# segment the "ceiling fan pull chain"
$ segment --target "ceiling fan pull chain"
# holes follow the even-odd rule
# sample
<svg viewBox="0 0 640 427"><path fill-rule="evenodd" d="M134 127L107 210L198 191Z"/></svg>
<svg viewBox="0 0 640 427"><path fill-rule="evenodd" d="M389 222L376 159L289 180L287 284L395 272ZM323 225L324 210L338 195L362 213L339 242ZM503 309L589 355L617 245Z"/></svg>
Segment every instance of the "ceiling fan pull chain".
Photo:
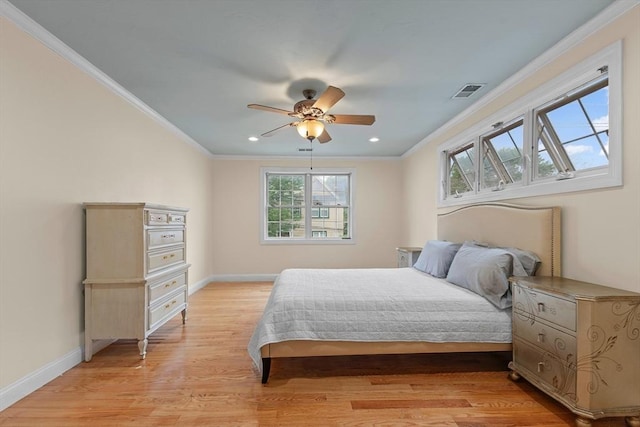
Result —
<svg viewBox="0 0 640 427"><path fill-rule="evenodd" d="M311 151L310 149L310 170L313 170L313 156L312 139L310 142Z"/></svg>

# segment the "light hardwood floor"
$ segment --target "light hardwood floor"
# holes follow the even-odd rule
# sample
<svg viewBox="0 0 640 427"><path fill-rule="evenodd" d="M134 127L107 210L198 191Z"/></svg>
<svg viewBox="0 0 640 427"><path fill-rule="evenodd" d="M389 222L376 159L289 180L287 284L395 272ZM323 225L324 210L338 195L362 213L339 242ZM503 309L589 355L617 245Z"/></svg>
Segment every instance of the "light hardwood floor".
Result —
<svg viewBox="0 0 640 427"><path fill-rule="evenodd" d="M313 358L273 360L270 382L264 387L253 369L245 348L271 289L271 283L213 283L191 297L187 322L184 327L178 315L151 336L146 360L139 360L135 341L119 341L96 354L91 362L81 364L0 413L0 425L5 426L383 426L454 426L458 427L543 426L572 426L574 418L569 411L524 381L515 383L507 378L508 353ZM624 426L623 419L606 419L595 422L593 426Z"/></svg>

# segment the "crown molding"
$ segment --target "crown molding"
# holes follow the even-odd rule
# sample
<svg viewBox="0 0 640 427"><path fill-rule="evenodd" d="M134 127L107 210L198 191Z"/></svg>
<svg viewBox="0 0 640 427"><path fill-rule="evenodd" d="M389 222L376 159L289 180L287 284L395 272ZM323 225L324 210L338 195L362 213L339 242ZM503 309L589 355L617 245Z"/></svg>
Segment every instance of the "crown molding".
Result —
<svg viewBox="0 0 640 427"><path fill-rule="evenodd" d="M302 161L309 161L309 156L303 156L299 155L295 156L271 155L229 155L213 154L211 157L215 160L254 160L259 161L274 160L293 161L297 160ZM336 161L396 161L401 159L401 156L318 156L314 155L313 160L316 161L323 161L327 160Z"/></svg>
<svg viewBox="0 0 640 427"><path fill-rule="evenodd" d="M640 0L616 0L592 19L575 30L510 77L504 81L473 104L424 138L399 157L405 158L414 153L436 138L467 119L518 85L541 69L581 43L588 37L636 7L640 7Z"/></svg>
<svg viewBox="0 0 640 427"><path fill-rule="evenodd" d="M54 52L97 81L108 89L128 102L140 111L206 156L210 158L213 154L145 103L123 87L78 53L52 34L7 0L0 0L0 16L4 17L15 24L19 28L33 37Z"/></svg>

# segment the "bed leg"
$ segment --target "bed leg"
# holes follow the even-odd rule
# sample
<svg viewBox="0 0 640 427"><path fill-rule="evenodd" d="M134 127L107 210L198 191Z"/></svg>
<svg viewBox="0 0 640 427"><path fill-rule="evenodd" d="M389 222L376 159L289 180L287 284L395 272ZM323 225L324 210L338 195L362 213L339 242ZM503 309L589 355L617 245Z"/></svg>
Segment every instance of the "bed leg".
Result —
<svg viewBox="0 0 640 427"><path fill-rule="evenodd" d="M262 381L261 379L262 384L266 384L268 381L270 371L271 363L271 358L262 358Z"/></svg>

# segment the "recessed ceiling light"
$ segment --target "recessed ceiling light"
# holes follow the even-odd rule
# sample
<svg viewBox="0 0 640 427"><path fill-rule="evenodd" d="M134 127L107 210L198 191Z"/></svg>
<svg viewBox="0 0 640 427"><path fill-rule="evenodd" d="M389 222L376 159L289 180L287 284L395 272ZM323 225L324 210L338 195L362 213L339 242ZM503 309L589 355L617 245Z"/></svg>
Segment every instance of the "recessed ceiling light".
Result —
<svg viewBox="0 0 640 427"><path fill-rule="evenodd" d="M247 139L250 141L255 142L259 140L259 138L254 136L252 136Z"/></svg>
<svg viewBox="0 0 640 427"><path fill-rule="evenodd" d="M378 142L380 139L377 137L373 137L369 139L369 142Z"/></svg>

